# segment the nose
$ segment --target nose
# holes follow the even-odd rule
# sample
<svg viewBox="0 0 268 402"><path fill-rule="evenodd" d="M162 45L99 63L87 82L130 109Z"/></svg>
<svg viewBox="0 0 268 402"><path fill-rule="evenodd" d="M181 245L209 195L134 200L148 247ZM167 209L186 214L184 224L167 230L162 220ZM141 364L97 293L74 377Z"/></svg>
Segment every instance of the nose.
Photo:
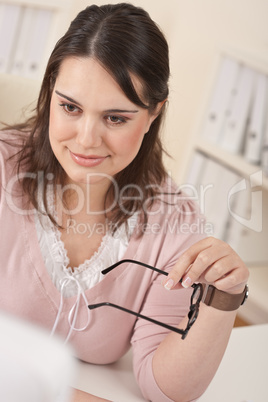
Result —
<svg viewBox="0 0 268 402"><path fill-rule="evenodd" d="M84 148L95 148L99 147L102 143L102 138L101 129L97 121L93 120L95 119L93 118L88 117L81 120L79 125L77 129L76 142L76 143L80 145Z"/></svg>

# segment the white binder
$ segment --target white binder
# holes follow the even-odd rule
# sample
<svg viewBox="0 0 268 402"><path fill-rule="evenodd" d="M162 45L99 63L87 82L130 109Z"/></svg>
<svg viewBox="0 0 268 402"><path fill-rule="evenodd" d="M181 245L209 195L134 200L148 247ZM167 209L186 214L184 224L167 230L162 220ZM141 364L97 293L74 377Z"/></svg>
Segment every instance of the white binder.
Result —
<svg viewBox="0 0 268 402"><path fill-rule="evenodd" d="M249 181L244 180L245 184L243 189L241 185L241 190L237 192L232 196L234 203L231 210L238 216L237 220L233 215L229 220L227 235L224 240L231 245L246 264L267 264L268 256L267 237L268 239L268 209L264 207L268 205L268 192L261 190L260 183L256 183L256 187L251 187ZM261 176L260 170L255 174ZM260 226L258 229L258 221ZM244 182L242 179L240 183Z"/></svg>
<svg viewBox="0 0 268 402"><path fill-rule="evenodd" d="M237 175L230 170L226 168L219 163L207 158L204 170L200 180L201 184L200 199L200 206L201 210L205 215L207 219L207 223L213 225L214 231L213 235L218 238L223 239L226 231L229 217L228 202L228 194L232 187L239 179L238 175Z"/></svg>
<svg viewBox="0 0 268 402"><path fill-rule="evenodd" d="M31 43L32 32L34 24L36 13L35 9L31 7L24 7L21 17L21 21L20 28L18 33L13 59L12 57L10 72L12 74L21 75L21 76L25 75L26 69L26 63L29 44Z"/></svg>
<svg viewBox="0 0 268 402"><path fill-rule="evenodd" d="M37 9L33 12L35 13L31 31L31 38L29 42L26 56L25 65L24 76L32 78L38 78L40 71L41 64L50 26L52 19L53 12L51 10Z"/></svg>
<svg viewBox="0 0 268 402"><path fill-rule="evenodd" d="M265 121L267 110L268 78L263 74L259 73L256 78L253 103L252 108L246 140L245 155L246 160L252 163L259 163L261 159L261 153L263 142L264 133L265 125Z"/></svg>
<svg viewBox="0 0 268 402"><path fill-rule="evenodd" d="M244 191L239 191L230 199L232 211L238 215L247 218L249 218L248 210L250 205L250 200L249 185L247 185ZM229 214L228 223L228 228L224 239L234 250L238 251L241 240L242 234L245 229L244 226L230 215Z"/></svg>
<svg viewBox="0 0 268 402"><path fill-rule="evenodd" d="M240 71L235 92L235 94L229 117L228 117L220 143L222 147L230 152L235 153L240 153L243 144L244 138L250 106L251 98L252 100L254 78L256 73L251 69L247 66L243 65Z"/></svg>
<svg viewBox="0 0 268 402"><path fill-rule="evenodd" d="M8 73L9 71L10 60L14 46L16 34L19 22L22 7L18 5L10 4L2 4L1 6L0 35L1 39L0 46L0 73Z"/></svg>
<svg viewBox="0 0 268 402"><path fill-rule="evenodd" d="M197 187L198 186L200 182L200 178L207 158L201 153L199 152L194 152L193 156L192 157L186 181L186 185L193 186Z"/></svg>
<svg viewBox="0 0 268 402"><path fill-rule="evenodd" d="M1 4L0 2L0 27L2 24L4 10L4 4Z"/></svg>
<svg viewBox="0 0 268 402"><path fill-rule="evenodd" d="M266 105L265 116L265 121L264 136L261 153L261 163L263 171L266 176L268 176L268 104Z"/></svg>
<svg viewBox="0 0 268 402"><path fill-rule="evenodd" d="M238 62L228 57L224 57L221 62L219 72L208 110L206 114L203 131L203 138L213 143L218 143L220 139L223 127L228 114L229 106L232 96L233 89L237 80L238 75L239 71L239 66Z"/></svg>

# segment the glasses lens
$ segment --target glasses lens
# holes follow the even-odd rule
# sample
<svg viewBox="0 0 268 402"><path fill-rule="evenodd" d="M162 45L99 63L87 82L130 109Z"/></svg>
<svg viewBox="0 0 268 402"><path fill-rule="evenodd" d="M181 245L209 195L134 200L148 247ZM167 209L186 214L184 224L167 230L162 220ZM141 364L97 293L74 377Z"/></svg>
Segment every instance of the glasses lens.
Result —
<svg viewBox="0 0 268 402"><path fill-rule="evenodd" d="M203 288L201 284L194 284L194 289L191 298L191 302L190 309L188 315L188 323L187 327L189 328L193 325L196 320L198 316L199 310L199 305L202 298L203 292Z"/></svg>
<svg viewBox="0 0 268 402"><path fill-rule="evenodd" d="M192 305L197 303L198 304L199 304L202 298L203 292L203 288L201 284L196 284L195 283L194 288L191 298L191 303Z"/></svg>
<svg viewBox="0 0 268 402"><path fill-rule="evenodd" d="M186 326L191 327L193 325L196 320L198 316L199 310L199 305L197 304L193 304L192 306L191 304L190 310L188 314L188 325Z"/></svg>

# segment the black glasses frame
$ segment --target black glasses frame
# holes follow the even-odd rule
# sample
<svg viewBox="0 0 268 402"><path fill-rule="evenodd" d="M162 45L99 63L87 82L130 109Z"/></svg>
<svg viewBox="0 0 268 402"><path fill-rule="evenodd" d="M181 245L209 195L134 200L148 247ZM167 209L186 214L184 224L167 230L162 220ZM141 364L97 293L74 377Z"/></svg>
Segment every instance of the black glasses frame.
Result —
<svg viewBox="0 0 268 402"><path fill-rule="evenodd" d="M143 315L113 303L109 302L104 302L88 305L88 308L91 310L105 306L112 307L133 315L139 318L141 318L172 331L180 334L182 339L185 339L190 329L196 320L198 316L199 310L199 306L202 299L203 293L203 287L201 283L192 284L193 292L191 296L191 300L190 307L188 315L188 321L187 325L185 329L180 329ZM118 266L124 263L131 263L145 267L166 276L169 274L167 272L142 262L134 260L129 259L125 259L120 261L101 271L103 275L108 273Z"/></svg>

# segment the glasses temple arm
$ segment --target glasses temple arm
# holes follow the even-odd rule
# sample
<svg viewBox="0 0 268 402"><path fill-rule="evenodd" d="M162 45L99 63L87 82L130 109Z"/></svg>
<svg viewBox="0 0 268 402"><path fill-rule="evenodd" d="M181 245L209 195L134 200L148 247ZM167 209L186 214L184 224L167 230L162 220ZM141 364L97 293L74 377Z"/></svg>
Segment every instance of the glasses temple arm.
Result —
<svg viewBox="0 0 268 402"><path fill-rule="evenodd" d="M139 265L150 269L163 275L168 276L168 272L165 271L152 266L142 262L134 260L128 259L123 259L125 260L121 260L110 266L101 271L102 274L105 275L111 271L118 266L124 263L131 263ZM179 282L181 283L182 281L182 277Z"/></svg>
<svg viewBox="0 0 268 402"><path fill-rule="evenodd" d="M105 306L110 306L128 313L151 322L155 324L163 327L174 332L178 333L181 335L183 340L186 336L188 331L188 329L184 330L174 327L156 320L133 311L120 306L109 302L104 302L100 303L90 305L87 306L90 310Z"/></svg>
<svg viewBox="0 0 268 402"><path fill-rule="evenodd" d="M167 272L154 267L145 263L138 261L129 259L125 259L120 261L119 261L107 268L101 271L101 273L105 275L121 264L126 263L131 263L143 266L157 272L166 276L169 274Z"/></svg>

